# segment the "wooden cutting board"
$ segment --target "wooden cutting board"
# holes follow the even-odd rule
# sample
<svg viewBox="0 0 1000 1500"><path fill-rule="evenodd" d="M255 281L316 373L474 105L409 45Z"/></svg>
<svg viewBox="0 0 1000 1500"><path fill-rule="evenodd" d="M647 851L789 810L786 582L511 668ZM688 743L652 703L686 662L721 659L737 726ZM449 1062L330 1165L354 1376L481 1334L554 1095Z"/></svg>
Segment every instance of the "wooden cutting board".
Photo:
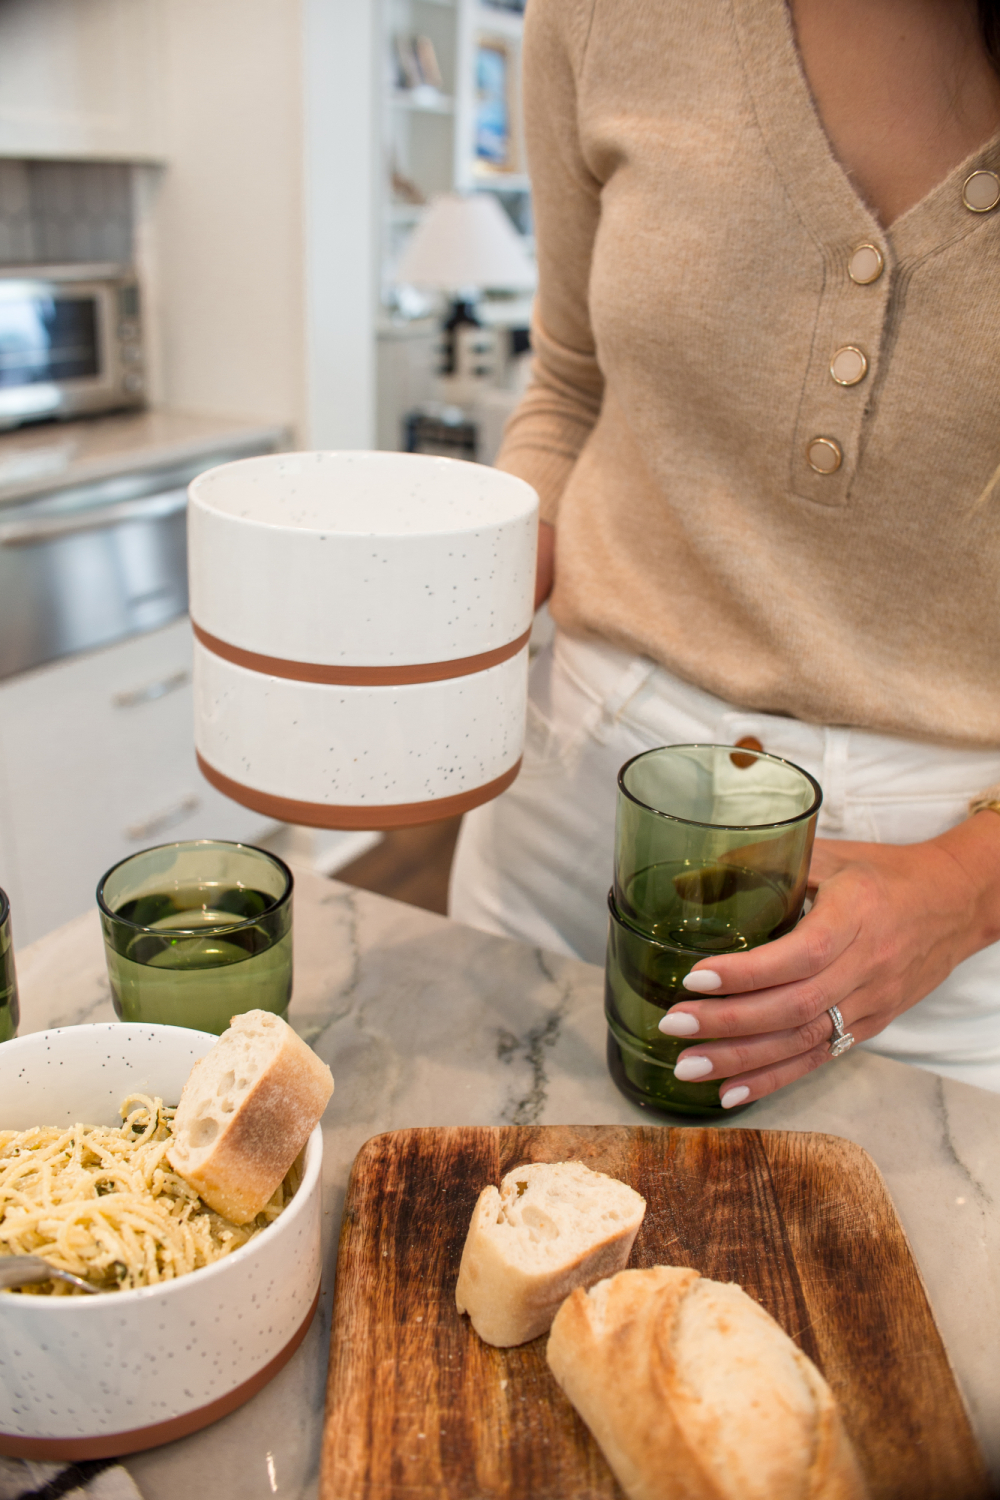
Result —
<svg viewBox="0 0 1000 1500"><path fill-rule="evenodd" d="M398 1131L373 1138L359 1152L350 1178L340 1241L322 1464L321 1500L610 1500L622 1495L591 1436L547 1371L544 1337L519 1348L500 1351L483 1344L455 1309L454 1290L466 1231L479 1190L522 1162L577 1159L627 1182L645 1196L648 1207L629 1265L687 1264L713 1280L736 1281L757 1298L822 1371L835 1392L876 1500L976 1500L989 1494L983 1464L903 1231L876 1166L862 1149L838 1137L794 1132L633 1127L463 1128Z"/></svg>

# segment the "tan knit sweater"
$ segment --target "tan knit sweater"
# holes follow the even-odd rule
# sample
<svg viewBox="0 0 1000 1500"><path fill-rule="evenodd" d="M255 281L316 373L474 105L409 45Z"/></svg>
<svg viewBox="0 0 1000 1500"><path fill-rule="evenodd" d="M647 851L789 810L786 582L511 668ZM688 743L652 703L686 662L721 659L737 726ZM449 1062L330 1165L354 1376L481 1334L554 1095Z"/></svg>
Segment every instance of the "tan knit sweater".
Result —
<svg viewBox="0 0 1000 1500"><path fill-rule="evenodd" d="M498 462L539 489L544 517L557 523L557 571L551 611L562 628L645 652L683 678L741 706L982 747L1000 745L1000 213L970 211L962 185L975 168L1000 172L1000 139L995 137L886 232L859 198L831 151L801 69L784 0L530 0L525 33L525 99L540 262L535 382L511 422ZM831 357L847 345L867 357L867 375L849 387L830 377ZM850 279L851 255L865 242L879 249L885 270L867 285ZM836 473L815 473L806 455L816 436L833 438L843 456Z"/></svg>

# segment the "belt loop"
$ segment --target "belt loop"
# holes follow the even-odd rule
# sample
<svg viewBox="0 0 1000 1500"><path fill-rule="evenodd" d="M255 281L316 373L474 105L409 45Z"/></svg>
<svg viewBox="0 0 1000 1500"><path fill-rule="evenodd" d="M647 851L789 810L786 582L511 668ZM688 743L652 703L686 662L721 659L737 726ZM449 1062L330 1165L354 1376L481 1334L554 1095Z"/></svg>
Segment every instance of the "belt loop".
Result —
<svg viewBox="0 0 1000 1500"><path fill-rule="evenodd" d="M603 700L600 717L593 729L593 736L598 742L606 743L618 721L628 705L657 669L655 661L643 656L635 656L617 682L614 688Z"/></svg>
<svg viewBox="0 0 1000 1500"><path fill-rule="evenodd" d="M843 832L846 806L847 777L850 745L850 730L842 728L825 727L823 766L821 781L824 797L819 819L818 832L823 836L831 835L836 836Z"/></svg>

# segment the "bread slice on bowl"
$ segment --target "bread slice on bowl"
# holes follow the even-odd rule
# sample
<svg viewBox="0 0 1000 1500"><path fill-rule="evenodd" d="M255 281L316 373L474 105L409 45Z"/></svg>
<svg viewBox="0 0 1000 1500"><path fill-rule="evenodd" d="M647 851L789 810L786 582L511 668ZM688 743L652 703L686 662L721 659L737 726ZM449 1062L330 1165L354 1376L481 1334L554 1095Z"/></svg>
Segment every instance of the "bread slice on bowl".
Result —
<svg viewBox="0 0 1000 1500"><path fill-rule="evenodd" d="M769 1315L737 1285L707 1280L688 1267L658 1267L622 1272L566 1299L553 1322L546 1355L554 1376L594 1436L629 1500L865 1500L868 1492L831 1390L817 1369Z"/></svg>
<svg viewBox="0 0 1000 1500"><path fill-rule="evenodd" d="M486 1186L477 1201L464 1248L456 1290L458 1312L467 1312L475 1330L484 1341L502 1348L530 1341L548 1329L560 1305L574 1288L586 1287L624 1267L645 1211L645 1199L625 1184L576 1162L528 1164L505 1174L500 1187Z"/></svg>
<svg viewBox="0 0 1000 1500"><path fill-rule="evenodd" d="M166 1154L171 1167L191 1184L208 1205L235 1224L248 1223L263 1209L306 1143L334 1090L331 1072L283 1019L273 1013L256 1010L235 1017L208 1054L195 1063L184 1087L173 1124L174 1140Z"/></svg>

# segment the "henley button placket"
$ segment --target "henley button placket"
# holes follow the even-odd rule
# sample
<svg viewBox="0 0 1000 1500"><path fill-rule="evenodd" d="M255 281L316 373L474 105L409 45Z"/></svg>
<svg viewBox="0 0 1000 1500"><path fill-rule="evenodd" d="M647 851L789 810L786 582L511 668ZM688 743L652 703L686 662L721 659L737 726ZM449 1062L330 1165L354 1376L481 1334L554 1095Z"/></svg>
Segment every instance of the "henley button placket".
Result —
<svg viewBox="0 0 1000 1500"><path fill-rule="evenodd" d="M971 161L948 177L884 231L834 155L801 64L789 6L780 0L730 0L746 85L769 160L809 241L795 267L789 289L802 341L796 358L800 384L795 412L789 414L789 495L819 507L837 509L848 504L869 421L874 423L878 385L890 373L883 366L898 341L885 338L887 321L901 319L907 285L938 252L977 232L1000 238L1000 221L992 228L984 220L994 210L1000 220L1000 135L985 145L972 172Z"/></svg>
<svg viewBox="0 0 1000 1500"><path fill-rule="evenodd" d="M826 256L830 269L818 307L815 353L811 361L799 414L796 449L800 456L793 466L793 486L795 493L824 505L845 505L856 462L867 397L858 387L867 383L874 364L871 352L880 349L883 322L888 306L889 282L886 251L873 241L867 240L839 250L831 245Z"/></svg>

